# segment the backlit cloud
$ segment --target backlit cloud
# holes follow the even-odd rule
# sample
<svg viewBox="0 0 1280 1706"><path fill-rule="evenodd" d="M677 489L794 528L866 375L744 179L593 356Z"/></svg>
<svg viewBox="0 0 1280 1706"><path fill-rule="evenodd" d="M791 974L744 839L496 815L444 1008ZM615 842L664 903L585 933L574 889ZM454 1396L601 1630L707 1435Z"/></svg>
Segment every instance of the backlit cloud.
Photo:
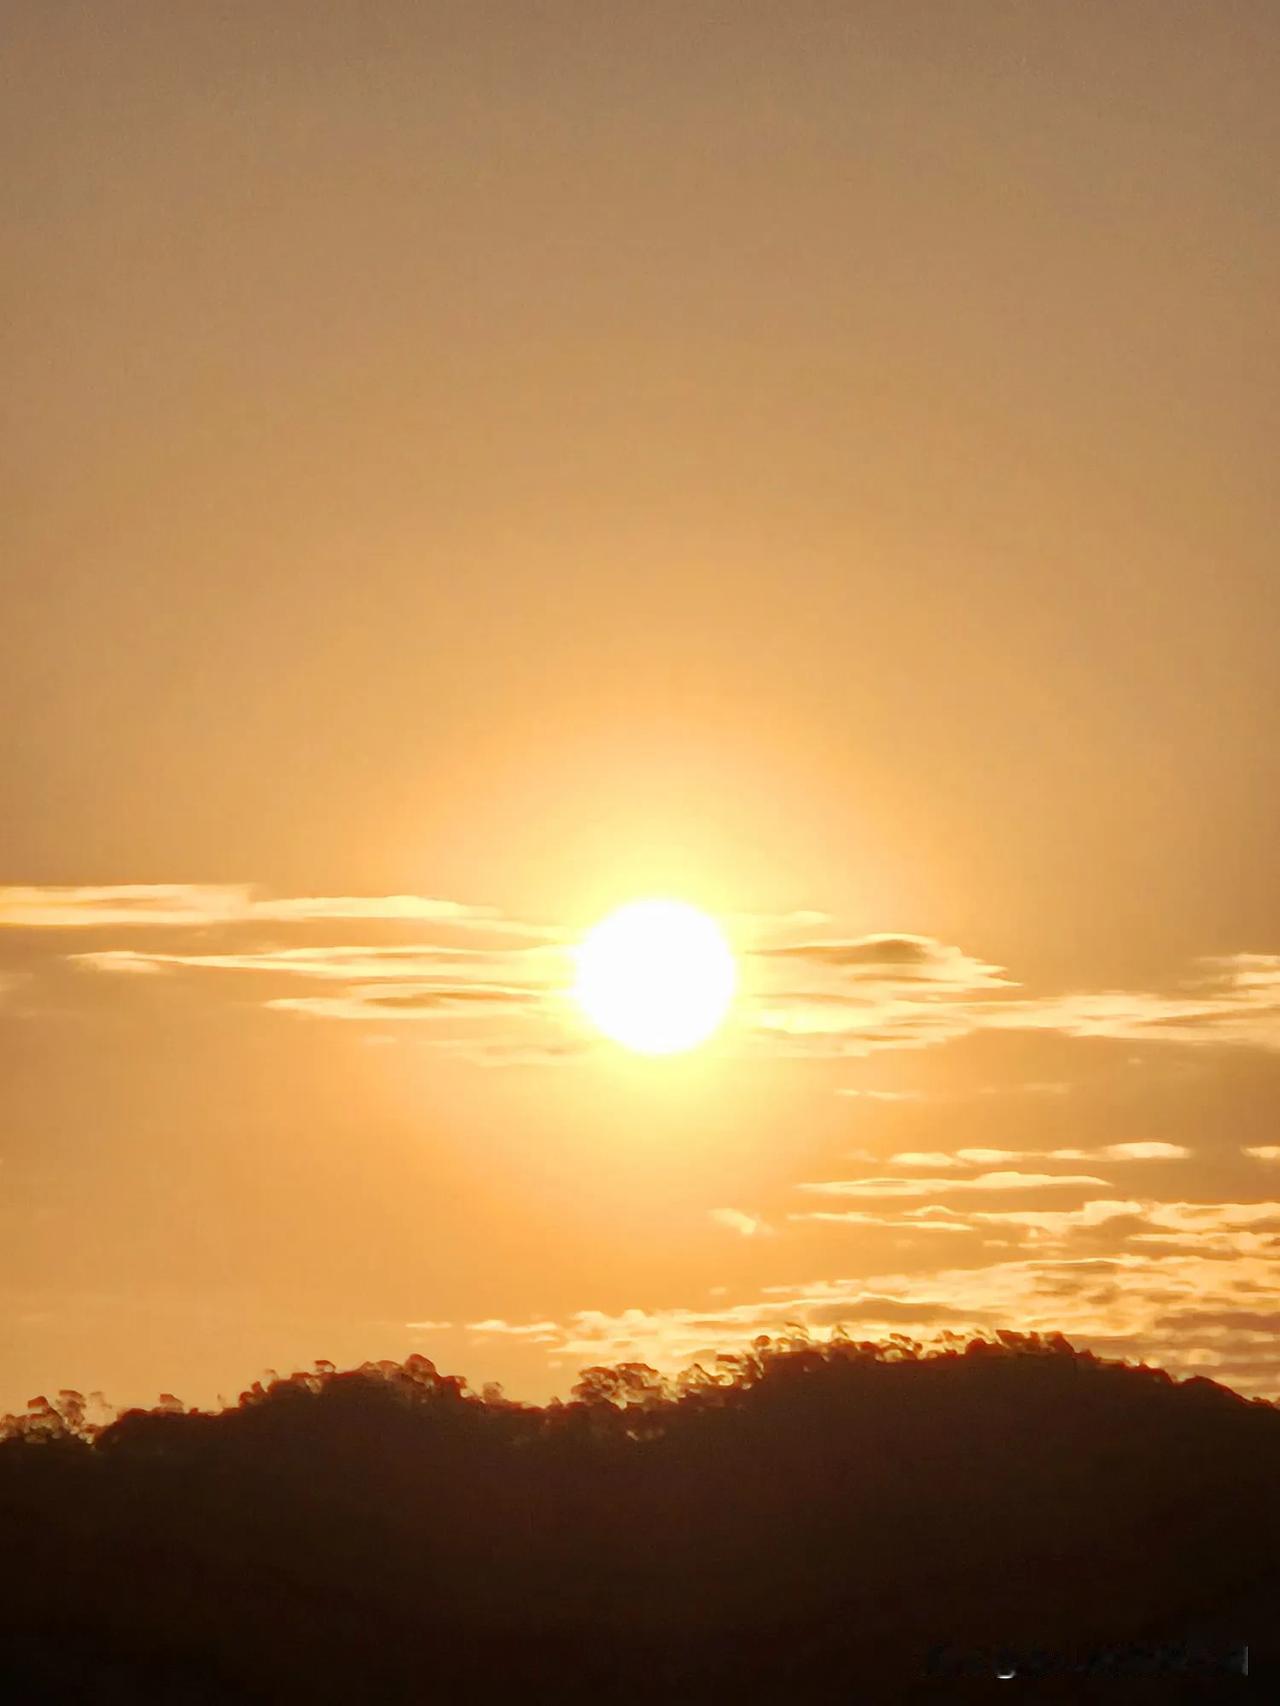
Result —
<svg viewBox="0 0 1280 1706"><path fill-rule="evenodd" d="M159 946L140 941L69 954L65 961L75 969L113 977L173 976L252 980L243 986L266 1010L324 1020L378 1023L432 1021L440 1042L485 1063L542 1061L583 1052L583 1039L573 1031L564 998L571 967L560 933L550 927L501 916L495 910L415 895L255 899L247 886L204 888L171 886L163 889L6 891L7 907L1 916L15 926L106 928L128 938L137 924L178 929L199 925L196 943ZM397 927L399 940L280 941L282 931L339 936L373 924ZM542 1035L510 1029L510 1020L539 1019ZM318 983L330 986L321 994L297 986ZM272 940L253 941L270 927Z"/></svg>
<svg viewBox="0 0 1280 1706"><path fill-rule="evenodd" d="M116 926L198 927L241 917L250 903L251 890L241 885L150 885L135 884L103 887L84 886L0 887L0 926L28 929L90 928L101 929Z"/></svg>
<svg viewBox="0 0 1280 1706"><path fill-rule="evenodd" d="M888 1161L895 1166L943 1168L971 1166L991 1166L1024 1161L1065 1160L1074 1161L1096 1159L1129 1161L1185 1159L1193 1153L1186 1146L1154 1141L1118 1143L1094 1148L1065 1147L1048 1150L1018 1150L998 1148L964 1147L953 1152L935 1151L906 1151L892 1154Z"/></svg>
<svg viewBox="0 0 1280 1706"><path fill-rule="evenodd" d="M569 1044L576 1021L559 998L568 983L568 933L560 926L506 917L496 909L428 895L269 896L244 883L0 887L0 949L7 930L22 944L26 971L40 934L96 933L93 948L66 957L78 969L112 975L253 975L261 978L261 1006L320 1020L415 1019L468 1010L485 1025L470 1040L484 1048L517 1042L490 1022L542 1004L543 1018L560 1032L546 1042ZM1280 1049L1280 955L1249 953L1201 959L1175 990L1026 993L999 964L935 937L904 932L841 935L822 912L736 914L733 929L744 948L735 1048L819 1060L939 1047L982 1031L1022 1031L1201 1047ZM841 1094L886 1103L927 1099L914 1090L844 1087ZM1133 1144L1097 1153L1117 1162L1176 1158L1168 1150ZM1012 1087L1061 1095L1066 1084L1046 1079ZM321 995L290 987L305 980L334 986ZM356 925L365 939L349 940Z"/></svg>
<svg viewBox="0 0 1280 1706"><path fill-rule="evenodd" d="M1011 1244L1066 1252L1084 1244L1091 1250L1110 1249L1148 1256L1195 1254L1202 1257L1280 1257L1280 1206L1273 1202L1196 1204L1145 1199L1093 1199L1070 1211L1027 1207L1009 1209L960 1209L940 1204L892 1210L882 1214L871 1211L807 1211L788 1214L789 1221L818 1221L921 1231L966 1231L976 1236L998 1230Z"/></svg>
<svg viewBox="0 0 1280 1706"><path fill-rule="evenodd" d="M977 1095L987 1096L1028 1095L1063 1096L1069 1093L1072 1087L1069 1081L1024 1081L1007 1084L983 1085L965 1090L954 1090L946 1092L927 1092L918 1088L880 1089L842 1086L836 1087L835 1094L841 1097L887 1103L896 1103L929 1100L962 1100Z"/></svg>
<svg viewBox="0 0 1280 1706"><path fill-rule="evenodd" d="M495 968L529 968L545 982L562 972L561 951L543 946L500 949L438 945L369 945L283 948L238 952L175 953L117 949L69 955L71 963L106 973L183 969L201 971L237 971L351 983L443 977L452 982L491 977Z"/></svg>
<svg viewBox="0 0 1280 1706"><path fill-rule="evenodd" d="M274 997L263 1004L270 1009L305 1014L313 1017L386 1021L390 1019L423 1020L462 1015L504 1015L541 1008L544 998L542 991L477 983L463 984L382 984L359 986L336 996Z"/></svg>
<svg viewBox="0 0 1280 1706"><path fill-rule="evenodd" d="M880 1102L892 1103L924 1099L924 1092L916 1090L885 1090L838 1087L836 1091L837 1095L850 1098L860 1098Z"/></svg>
<svg viewBox="0 0 1280 1706"><path fill-rule="evenodd" d="M754 950L762 958L817 968L837 974L844 983L869 983L881 986L925 984L967 990L1013 987L1001 968L986 963L954 947L925 936L879 934L850 939L814 939Z"/></svg>
<svg viewBox="0 0 1280 1706"><path fill-rule="evenodd" d="M924 1345L947 1343L948 1334L1011 1328L1047 1333L1057 1331L1103 1355L1155 1361L1176 1373L1210 1372L1247 1392L1270 1394L1280 1388L1280 1351L1276 1346L1277 1315L1270 1302L1280 1273L1275 1241L1224 1251L1191 1243L1155 1257L1132 1245L1144 1223L1160 1215L1212 1237L1280 1217L1280 1205L1164 1205L1101 1200L1054 1218L1049 1241L1032 1251L983 1264L765 1285L754 1298L702 1308L579 1310L561 1322L485 1323L486 1330L530 1338L581 1364L641 1360L670 1373L696 1359L711 1367L717 1352L744 1352L758 1334L779 1335L800 1326L821 1334L838 1326L868 1338L902 1333ZM908 1226L927 1217L923 1208L899 1216Z"/></svg>
<svg viewBox="0 0 1280 1706"><path fill-rule="evenodd" d="M327 920L463 921L482 924L498 920L495 910L421 895L256 898L253 886L246 884L137 884L106 886L0 886L0 926L34 929L133 927L140 926L183 928L242 922L279 923Z"/></svg>
<svg viewBox="0 0 1280 1706"><path fill-rule="evenodd" d="M1108 1159L1137 1161L1144 1160L1187 1159L1193 1152L1185 1146L1159 1141L1116 1142L1095 1152Z"/></svg>
<svg viewBox="0 0 1280 1706"><path fill-rule="evenodd" d="M822 1195L862 1197L891 1196L927 1196L958 1191L998 1191L1105 1185L1107 1181L1092 1175L1026 1173L1014 1170L986 1172L971 1178L871 1178L799 1183L796 1189Z"/></svg>
<svg viewBox="0 0 1280 1706"><path fill-rule="evenodd" d="M709 1211L710 1218L717 1224L748 1238L771 1235L774 1229L765 1221L759 1217L734 1208L717 1208Z"/></svg>
<svg viewBox="0 0 1280 1706"><path fill-rule="evenodd" d="M523 1338L533 1343L546 1344L556 1343L562 1335L558 1324L553 1321L540 1321L524 1324L512 1324L500 1318L490 1318L481 1321L466 1323L467 1330L481 1337L500 1336Z"/></svg>
<svg viewBox="0 0 1280 1706"><path fill-rule="evenodd" d="M1201 959L1182 987L1170 992L1129 991L1075 992L1037 996L1021 995L1002 967L926 936L886 935L847 939L806 939L756 952L755 964L766 969L752 986L753 1025L762 1038L786 1053L856 1057L884 1049L915 1049L934 1046L983 1030L1045 1031L1071 1037L1280 1049L1280 956L1249 954Z"/></svg>

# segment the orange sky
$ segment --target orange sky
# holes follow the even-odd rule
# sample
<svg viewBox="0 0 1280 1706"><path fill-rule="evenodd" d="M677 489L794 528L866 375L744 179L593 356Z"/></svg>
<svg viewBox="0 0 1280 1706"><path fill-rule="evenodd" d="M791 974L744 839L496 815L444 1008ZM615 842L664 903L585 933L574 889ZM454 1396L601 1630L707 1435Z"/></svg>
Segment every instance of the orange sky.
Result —
<svg viewBox="0 0 1280 1706"><path fill-rule="evenodd" d="M437 4L56 7L18 0L4 31L4 325L0 817L0 1408L69 1385L121 1402L232 1397L263 1370L425 1351L446 1368L540 1398L592 1361L637 1355L666 1364L795 1318L874 1331L1033 1325L1273 1394L1280 1211L1280 891L1277 887L1276 171L1280 17L1268 0L675 5ZM609 905L658 889L719 915L742 954L744 998L712 1045L671 1061L638 1060L587 1034L561 996L565 948Z"/></svg>

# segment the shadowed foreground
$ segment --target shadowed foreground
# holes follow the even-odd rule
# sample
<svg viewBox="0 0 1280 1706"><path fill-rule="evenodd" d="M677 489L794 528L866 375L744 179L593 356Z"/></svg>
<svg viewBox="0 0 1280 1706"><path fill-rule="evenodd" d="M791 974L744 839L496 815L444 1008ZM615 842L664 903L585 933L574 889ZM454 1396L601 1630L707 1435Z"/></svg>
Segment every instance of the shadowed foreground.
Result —
<svg viewBox="0 0 1280 1706"><path fill-rule="evenodd" d="M224 1413L129 1412L104 1429L90 1427L75 1393L0 1425L0 1699L126 1701L692 1700L942 1700L991 1692L997 1648L1086 1662L1090 1649L1200 1636L1211 1656L1248 1641L1250 1675L1026 1676L1037 1698L1206 1699L1266 1690L1280 1610L1267 1585L1280 1557L1280 1410L1205 1381L1099 1361L1055 1336L956 1341L927 1354L908 1341L811 1343L799 1333L667 1384L641 1364L585 1371L572 1402L536 1409L473 1393L420 1356L337 1374L330 1365L254 1388ZM966 1666L987 1672L980 1681L927 1673Z"/></svg>

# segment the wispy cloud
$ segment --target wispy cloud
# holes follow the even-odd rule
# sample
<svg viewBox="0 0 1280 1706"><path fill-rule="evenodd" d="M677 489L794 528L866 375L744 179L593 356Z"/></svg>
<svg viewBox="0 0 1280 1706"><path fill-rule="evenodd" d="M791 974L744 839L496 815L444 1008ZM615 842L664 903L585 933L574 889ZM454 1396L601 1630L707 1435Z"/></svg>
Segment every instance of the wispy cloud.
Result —
<svg viewBox="0 0 1280 1706"><path fill-rule="evenodd" d="M1031 1095L1064 1096L1072 1090L1072 1084L1068 1081L1059 1080L1047 1081L1025 1081L1003 1084L979 1086L975 1093L986 1096L1016 1095L1021 1094Z"/></svg>
<svg viewBox="0 0 1280 1706"><path fill-rule="evenodd" d="M910 1232L931 1231L970 1233L975 1229L972 1220L938 1205L924 1207L899 1209L888 1215L858 1209L791 1211L786 1217L789 1222L884 1228Z"/></svg>
<svg viewBox="0 0 1280 1706"><path fill-rule="evenodd" d="M943 1151L906 1151L893 1154L889 1158L890 1164L909 1167L947 1168L962 1164L956 1156ZM991 1152L997 1160L1002 1158L1003 1152Z"/></svg>
<svg viewBox="0 0 1280 1706"><path fill-rule="evenodd" d="M66 955L67 963L80 970L110 976L239 976L258 980L263 1008L313 1019L380 1023L453 1020L440 1041L485 1063L541 1061L583 1052L563 999L571 974L566 946L555 928L499 915L495 910L413 895L255 900L247 887L173 888L158 890L9 891L8 922L56 927L112 925L127 937L134 925L201 926L198 944L111 946ZM419 940L245 943L245 930L323 929L331 936L376 922L406 928ZM511 1018L540 1018L544 1035L518 1034L507 1027ZM324 994L299 991L297 984L329 984ZM221 926L218 946L208 946L209 926Z"/></svg>
<svg viewBox="0 0 1280 1706"><path fill-rule="evenodd" d="M733 1208L716 1208L709 1211L709 1216L714 1222L747 1238L753 1238L772 1235L773 1229L766 1221L755 1215Z"/></svg>
<svg viewBox="0 0 1280 1706"><path fill-rule="evenodd" d="M799 1183L795 1188L811 1193L838 1197L927 1196L958 1191L998 1191L1105 1185L1108 1181L1092 1175L1025 1173L1014 1169L984 1173L971 1178L870 1178Z"/></svg>
<svg viewBox="0 0 1280 1706"><path fill-rule="evenodd" d="M990 1097L1023 1095L1060 1097L1068 1094L1073 1086L1068 1080L1051 1081L1022 1081L1003 1084L980 1085L969 1088L955 1088L945 1091L927 1091L919 1088L881 1089L852 1086L837 1086L834 1092L839 1097L889 1104L929 1101L967 1101L976 1096Z"/></svg>
<svg viewBox="0 0 1280 1706"><path fill-rule="evenodd" d="M496 910L420 895L256 898L252 884L132 884L105 886L0 886L0 926L30 929L101 929L118 926L184 928L243 922L284 923L329 920L381 920L489 923L498 921Z"/></svg>
<svg viewBox="0 0 1280 1706"><path fill-rule="evenodd" d="M830 914L812 909L795 909L787 912L759 912L739 911L727 914L723 920L735 939L751 941L763 946L776 936L794 936L797 931L818 929L833 922Z"/></svg>
<svg viewBox="0 0 1280 1706"><path fill-rule="evenodd" d="M1180 1373L1207 1368L1246 1391L1273 1392L1280 1386L1280 1360L1274 1307L1280 1238L1262 1228L1280 1224L1280 1203L1202 1205L1100 1200L1048 1218L1018 1211L987 1211L967 1218L1040 1242L1032 1251L975 1266L950 1265L909 1272L877 1272L863 1277L765 1285L754 1299L725 1301L720 1287L712 1307L576 1311L561 1322L485 1323L486 1329L533 1339L580 1363L641 1359L667 1371L726 1352L745 1351L757 1334L780 1334L797 1323L820 1333L836 1324L873 1338L902 1332L928 1345L952 1330L1060 1331L1106 1355L1151 1359ZM943 1230L952 1211L938 1207L901 1210L893 1220L864 1216L867 1223ZM1159 1230L1174 1242L1154 1256L1139 1240Z"/></svg>
<svg viewBox="0 0 1280 1706"><path fill-rule="evenodd" d="M890 1103L923 1100L925 1092L917 1090L889 1090L849 1087L837 1087L836 1094L843 1097L864 1099L879 1102Z"/></svg>
<svg viewBox="0 0 1280 1706"><path fill-rule="evenodd" d="M1133 1198L1129 1199L1092 1199L1069 1211L1026 1206L1009 1209L960 1209L940 1204L892 1209L882 1213L865 1210L791 1213L789 1221L813 1220L924 1231L947 1230L975 1234L998 1231L1016 1244L1026 1244L1041 1252L1050 1248L1064 1252L1086 1241L1090 1249L1125 1249L1156 1262L1168 1255L1195 1254L1206 1257L1280 1257L1280 1206L1273 1202L1196 1204Z"/></svg>
<svg viewBox="0 0 1280 1706"><path fill-rule="evenodd" d="M199 927L241 916L250 903L251 890L241 885L175 884L152 885L0 887L0 926L29 929L102 928L121 926Z"/></svg>
<svg viewBox="0 0 1280 1706"><path fill-rule="evenodd" d="M562 950L541 945L511 949L423 944L419 945L374 945L274 948L257 951L185 953L115 949L69 955L71 963L106 973L184 969L200 971L236 971L354 983L385 979L395 981L446 976L451 981L491 977L494 968L534 968L544 981L561 971Z"/></svg>
<svg viewBox="0 0 1280 1706"><path fill-rule="evenodd" d="M1187 1159L1193 1154L1189 1148L1171 1143L1153 1142L1126 1142L1091 1148L1070 1147L1047 1150L1018 1150L999 1148L965 1147L954 1151L898 1152L889 1157L890 1164L899 1166L941 1168L989 1166L1026 1161L1063 1160L1076 1161L1092 1159L1131 1161Z"/></svg>
<svg viewBox="0 0 1280 1706"><path fill-rule="evenodd" d="M548 1344L556 1343L561 1336L561 1330L555 1321L542 1321L524 1324L512 1324L500 1318L490 1318L480 1321L466 1323L467 1330L479 1336L503 1336L527 1339L531 1343Z"/></svg>
<svg viewBox="0 0 1280 1706"><path fill-rule="evenodd" d="M1071 1037L1280 1049L1280 955L1246 954L1200 959L1186 983L1172 992L1108 991L1025 996L1001 967L933 938L900 934L844 939L803 939L756 952L755 962L766 969L752 988L753 1024L762 1038L786 1052L804 1055L859 1056L886 1049L914 1049L936 1046L982 1030L1048 1031Z"/></svg>
<svg viewBox="0 0 1280 1706"><path fill-rule="evenodd" d="M865 982L881 987L920 984L966 990L1012 987L1002 968L985 963L955 947L926 936L899 934L876 934L848 939L811 939L755 950L762 959L781 961L787 966L807 966L838 973L843 982Z"/></svg>
<svg viewBox="0 0 1280 1706"><path fill-rule="evenodd" d="M431 1020L442 1016L475 1015L504 1015L541 1010L545 1000L544 991L477 983L418 983L357 986L338 995L275 997L262 1004L269 1009L317 1017L350 1020Z"/></svg>
<svg viewBox="0 0 1280 1706"><path fill-rule="evenodd" d="M1135 1161L1185 1159L1190 1157L1192 1152L1188 1147L1172 1143L1156 1141L1136 1141L1111 1144L1095 1152L1106 1159Z"/></svg>
<svg viewBox="0 0 1280 1706"><path fill-rule="evenodd" d="M456 992L470 982L487 986L488 1011L525 1005L532 991L564 987L567 933L558 926L506 917L496 909L428 895L269 896L245 883L0 887L0 931L31 934L96 933L109 939L68 958L79 968L108 974L255 973L284 979L286 986L264 993L263 1005L320 1019L361 1020L395 1011L413 1017L483 1001ZM740 914L733 928L745 944L736 1047L815 1059L865 1056L882 1050L934 1048L981 1031L1039 1031L1077 1038L1280 1049L1280 955L1245 953L1201 959L1181 986L1170 991L1079 991L1029 995L997 963L931 936L901 932L841 935L823 913ZM349 937L355 925L398 931L397 941L316 943L317 933ZM918 1099L910 1089L844 1088L841 1093L885 1103ZM151 945L138 934L197 931L198 941ZM295 994L286 984L305 979L335 984L332 995ZM1027 1091L1062 1094L1064 1084L1049 1082L1021 1086ZM307 932L303 940L260 940L263 933Z"/></svg>

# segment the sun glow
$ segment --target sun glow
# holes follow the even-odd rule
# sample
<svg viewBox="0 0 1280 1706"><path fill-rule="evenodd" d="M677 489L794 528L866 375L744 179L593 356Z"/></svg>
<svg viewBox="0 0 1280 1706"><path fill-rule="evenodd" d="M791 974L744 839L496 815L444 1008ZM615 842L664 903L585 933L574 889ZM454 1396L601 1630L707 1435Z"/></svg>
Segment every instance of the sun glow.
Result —
<svg viewBox="0 0 1280 1706"><path fill-rule="evenodd" d="M737 967L728 942L712 918L683 902L651 898L627 904L594 927L577 950L577 975L573 993L588 1018L604 1035L637 1052L661 1056L689 1049L704 1041L723 1022L737 983Z"/></svg>

